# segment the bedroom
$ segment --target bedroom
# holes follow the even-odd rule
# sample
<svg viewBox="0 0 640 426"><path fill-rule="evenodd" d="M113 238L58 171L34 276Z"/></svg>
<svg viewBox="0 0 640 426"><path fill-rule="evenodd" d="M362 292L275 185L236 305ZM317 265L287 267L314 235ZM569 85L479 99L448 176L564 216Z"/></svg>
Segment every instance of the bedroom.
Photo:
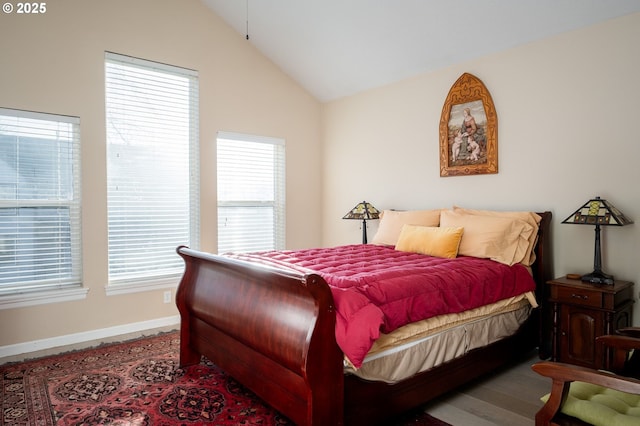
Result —
<svg viewBox="0 0 640 426"><path fill-rule="evenodd" d="M594 238L590 228L560 226L560 221L593 195L609 199L628 216L637 221L640 203L634 184L640 177L636 166L634 120L640 112L640 89L637 80L640 17L637 13L486 56L346 98L324 103L316 100L199 2L96 2L70 1L54 5L42 16L0 16L3 63L0 73L2 107L77 116L81 117L83 205L83 284L90 292L81 300L16 307L3 301L0 313L0 349L20 351L100 338L177 323L177 312L173 304L163 304L163 290L107 296L107 235L104 136L104 51L110 51L198 70L200 77L200 134L202 163L214 160L215 132L222 130L281 137L287 140L287 247L296 248L359 242L358 223L340 220L346 211L363 198L380 208L412 209L445 207L457 204L472 208L552 210L555 275L591 270ZM494 175L440 178L438 171L438 126L442 105L451 86L464 71L480 77L491 93L498 112L500 173ZM636 266L640 232L634 224L623 229L607 228L603 234L604 269L618 277L637 282L640 272ZM201 171L201 248L216 251L215 222L203 219L215 216L215 169L202 166ZM638 324L640 308L636 303L634 323ZM375 232L376 222L371 222L370 235ZM392 146L394 157L387 156Z"/></svg>

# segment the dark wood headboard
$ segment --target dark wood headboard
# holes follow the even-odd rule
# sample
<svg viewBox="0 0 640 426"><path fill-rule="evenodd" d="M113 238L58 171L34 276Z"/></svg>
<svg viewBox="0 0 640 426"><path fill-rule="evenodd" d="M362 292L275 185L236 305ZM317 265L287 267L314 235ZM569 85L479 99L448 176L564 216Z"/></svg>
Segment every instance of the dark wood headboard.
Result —
<svg viewBox="0 0 640 426"><path fill-rule="evenodd" d="M551 335L550 334L552 319L550 309L546 302L548 299L548 287L545 283L554 278L553 273L553 258L551 250L551 233L552 213L549 211L537 213L542 218L539 228L539 240L535 249L537 261L533 264L532 272L537 285L536 298L540 306L537 314L539 317L539 352L540 358L545 359L551 355L552 351Z"/></svg>

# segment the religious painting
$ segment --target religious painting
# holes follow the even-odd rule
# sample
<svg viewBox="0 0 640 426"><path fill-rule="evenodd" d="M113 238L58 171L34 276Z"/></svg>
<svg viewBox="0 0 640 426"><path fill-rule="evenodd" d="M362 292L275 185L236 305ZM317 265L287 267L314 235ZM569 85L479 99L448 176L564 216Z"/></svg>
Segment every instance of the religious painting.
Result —
<svg viewBox="0 0 640 426"><path fill-rule="evenodd" d="M440 177L466 175L491 174L498 173L497 143L497 116L491 96L482 82L472 74L464 73L451 88L443 107L440 123Z"/></svg>

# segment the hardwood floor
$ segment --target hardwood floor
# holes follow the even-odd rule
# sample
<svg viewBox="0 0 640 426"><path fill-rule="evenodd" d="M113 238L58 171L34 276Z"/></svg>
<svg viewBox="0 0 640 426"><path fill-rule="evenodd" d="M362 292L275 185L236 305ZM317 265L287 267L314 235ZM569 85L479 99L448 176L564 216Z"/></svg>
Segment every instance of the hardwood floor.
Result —
<svg viewBox="0 0 640 426"><path fill-rule="evenodd" d="M424 408L426 412L438 418L455 426L489 426L494 425L517 426L533 426L535 414L543 405L539 398L550 391L551 381L539 375L531 370L531 365L540 360L536 354L532 354L521 362L511 367L497 371L494 375L476 381L434 401Z"/></svg>

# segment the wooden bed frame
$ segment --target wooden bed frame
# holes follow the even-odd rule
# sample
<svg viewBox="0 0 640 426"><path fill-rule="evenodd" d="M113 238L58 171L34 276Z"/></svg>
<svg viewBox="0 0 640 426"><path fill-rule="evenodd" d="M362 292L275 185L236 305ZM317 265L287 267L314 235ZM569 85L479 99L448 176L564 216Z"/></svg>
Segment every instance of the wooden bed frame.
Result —
<svg viewBox="0 0 640 426"><path fill-rule="evenodd" d="M335 340L335 315L332 296L328 284L318 275L282 270L180 247L176 250L185 262L185 271L177 292L176 301L181 317L180 365L184 366L199 363L203 355L298 425L328 425L378 424L424 403L509 362L541 345L540 308L536 310L516 334L395 384L367 381L343 373L343 355ZM549 231L552 213L545 211L542 215L533 273L537 284L538 301L543 302L545 282L551 278Z"/></svg>

